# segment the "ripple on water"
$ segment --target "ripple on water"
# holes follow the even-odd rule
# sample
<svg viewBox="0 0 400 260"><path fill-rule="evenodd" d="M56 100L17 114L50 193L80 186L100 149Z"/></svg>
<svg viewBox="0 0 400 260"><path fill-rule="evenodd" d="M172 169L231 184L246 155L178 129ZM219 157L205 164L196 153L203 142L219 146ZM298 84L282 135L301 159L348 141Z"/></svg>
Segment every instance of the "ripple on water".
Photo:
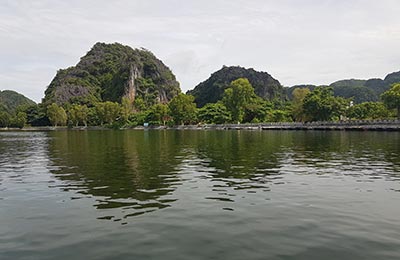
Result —
<svg viewBox="0 0 400 260"><path fill-rule="evenodd" d="M1 221L0 256L15 256L16 252L34 258L62 258L62 252L67 252L72 259L79 253L80 257L93 258L90 248L104 256L111 253L128 258L184 259L199 255L204 259L332 259L396 259L400 245L399 234L400 154L397 136L380 136L378 143L375 135L350 133L246 132L174 132L108 131L78 132L68 131L52 133L24 133L0 134L0 185Z"/></svg>

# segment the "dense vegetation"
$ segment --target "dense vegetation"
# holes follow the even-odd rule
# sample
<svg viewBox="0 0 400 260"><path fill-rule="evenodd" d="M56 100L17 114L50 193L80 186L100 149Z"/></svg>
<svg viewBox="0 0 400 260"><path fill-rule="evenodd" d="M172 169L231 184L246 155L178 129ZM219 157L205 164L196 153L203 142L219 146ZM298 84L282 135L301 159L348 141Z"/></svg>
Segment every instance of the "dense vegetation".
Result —
<svg viewBox="0 0 400 260"><path fill-rule="evenodd" d="M385 119L400 116L400 72L391 73L383 79L355 80L343 80L335 82L328 86L300 85L284 89L279 82L267 73L239 67L224 67L186 94L180 92L179 84L170 70L149 51L142 49L134 49L117 43L113 44L97 43L80 61L76 66L59 71L47 89L42 103L38 104L13 91L0 91L0 127L49 126L99 126L115 128L132 127L144 125L220 124L229 123L300 122L363 119Z"/></svg>
<svg viewBox="0 0 400 260"><path fill-rule="evenodd" d="M0 91L0 111L7 112L12 114L16 112L17 108L20 106L28 105L32 105L36 103L23 95L11 90L3 90L5 91Z"/></svg>
<svg viewBox="0 0 400 260"><path fill-rule="evenodd" d="M98 102L110 101L115 102L121 102L122 97L127 97L132 102L136 99L140 99L145 105L150 106L160 102L165 104L180 92L179 84L170 69L166 66L149 51L144 49L136 49L116 43L112 44L96 43L92 48L80 61L76 66L61 70L59 70L45 92L43 103L47 104L56 103L59 105L71 104L77 104L91 106Z"/></svg>
<svg viewBox="0 0 400 260"><path fill-rule="evenodd" d="M312 91L307 88L295 89L292 94L293 101L282 101L278 99L267 101L256 95L254 89L248 79L240 78L233 81L225 90L220 101L206 104L203 108L197 108L193 96L181 93L176 96L167 104L158 103L149 107L144 106L140 101L131 103L129 99L124 97L120 103L108 101L104 102L98 102L91 106L76 104L67 104L61 107L55 103L46 106L43 104L20 107L14 117L14 126L23 127L25 123L32 125L75 126L101 126L115 128L140 126L146 123L152 125L214 124L233 123L287 122L294 121L300 122L357 119L372 119L395 118L396 110L400 110L400 83L393 84L391 88L382 95L383 102L364 102L353 106L351 100L340 97L334 97L332 87L317 87ZM0 117L0 126L10 126L11 118L6 118L4 112Z"/></svg>
<svg viewBox="0 0 400 260"><path fill-rule="evenodd" d="M252 69L247 69L237 66L229 66L231 67L224 66L223 68L215 72L205 81L196 86L195 88L187 93L195 97L195 101L198 107L201 107L208 103L214 103L221 100L225 89L228 88L231 82L239 78L245 78L249 80L254 89L256 95L266 100L280 99L284 97L284 91L282 86L279 82L266 72L259 72Z"/></svg>
<svg viewBox="0 0 400 260"><path fill-rule="evenodd" d="M383 92L387 91L394 83L400 82L400 72L395 72L387 75L383 80L377 78L365 80L352 79L348 80L340 80L330 84L329 87L331 87L333 91L334 96L346 98L346 99L351 98L357 104L365 102L375 102L379 101L381 96ZM297 88L307 88L311 90L315 89L318 86L312 85L297 85L286 89L286 94L291 100L292 96L293 90Z"/></svg>

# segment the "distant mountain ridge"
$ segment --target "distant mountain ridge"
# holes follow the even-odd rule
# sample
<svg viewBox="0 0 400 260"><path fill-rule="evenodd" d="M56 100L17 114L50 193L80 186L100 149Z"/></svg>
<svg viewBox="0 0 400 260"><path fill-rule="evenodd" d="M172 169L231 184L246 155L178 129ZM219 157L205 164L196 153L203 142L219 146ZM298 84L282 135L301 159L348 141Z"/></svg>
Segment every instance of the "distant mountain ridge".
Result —
<svg viewBox="0 0 400 260"><path fill-rule="evenodd" d="M36 103L23 95L15 91L11 90L2 90L4 91L0 91L0 111L4 111L12 114L16 111L17 107L25 105L32 105L36 104Z"/></svg>
<svg viewBox="0 0 400 260"><path fill-rule="evenodd" d="M43 103L50 103L55 102L59 104L70 103L92 104L101 101L121 101L121 97L126 97L133 102L137 98L143 99L145 103L152 104L160 102L165 103L181 92L179 84L176 80L175 76L167 66L153 54L149 51L144 49L136 49L117 43L110 44L102 43L96 43L86 55L82 57L77 65L66 69L59 70L45 92Z"/></svg>
<svg viewBox="0 0 400 260"><path fill-rule="evenodd" d="M389 89L391 85L395 83L400 82L400 71L388 74L384 79L374 78L366 80L354 79L340 80L332 83L328 86L333 87L334 95L346 98L353 98L356 103L360 103L370 101L378 101L382 93ZM312 91L317 85L313 85L296 85L285 89L288 97L291 98L291 94L295 88L308 88Z"/></svg>
<svg viewBox="0 0 400 260"><path fill-rule="evenodd" d="M187 92L187 94L194 95L196 104L201 107L208 103L214 103L221 99L224 91L230 84L233 81L239 78L247 78L254 88L257 95L265 99L270 100L276 98L282 98L284 95L283 86L267 72L260 72L251 68L247 69L239 66L222 66L224 67L215 72L206 80L197 85L194 89Z"/></svg>

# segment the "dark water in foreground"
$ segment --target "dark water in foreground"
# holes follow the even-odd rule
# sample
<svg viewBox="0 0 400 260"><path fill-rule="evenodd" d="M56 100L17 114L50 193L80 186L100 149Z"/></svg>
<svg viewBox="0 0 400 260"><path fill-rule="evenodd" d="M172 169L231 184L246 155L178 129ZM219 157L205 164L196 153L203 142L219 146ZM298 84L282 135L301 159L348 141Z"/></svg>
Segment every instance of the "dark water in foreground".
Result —
<svg viewBox="0 0 400 260"><path fill-rule="evenodd" d="M172 131L88 131L52 132L0 132L0 259L400 259L400 133L368 132L286 132Z"/></svg>

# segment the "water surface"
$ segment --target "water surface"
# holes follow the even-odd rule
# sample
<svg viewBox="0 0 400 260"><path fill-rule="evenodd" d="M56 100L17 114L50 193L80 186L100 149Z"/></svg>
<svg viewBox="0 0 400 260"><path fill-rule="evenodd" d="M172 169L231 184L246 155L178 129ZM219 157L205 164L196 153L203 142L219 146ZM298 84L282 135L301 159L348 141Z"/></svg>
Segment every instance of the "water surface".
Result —
<svg viewBox="0 0 400 260"><path fill-rule="evenodd" d="M133 131L0 132L0 259L400 259L400 133L378 132L259 131Z"/></svg>

